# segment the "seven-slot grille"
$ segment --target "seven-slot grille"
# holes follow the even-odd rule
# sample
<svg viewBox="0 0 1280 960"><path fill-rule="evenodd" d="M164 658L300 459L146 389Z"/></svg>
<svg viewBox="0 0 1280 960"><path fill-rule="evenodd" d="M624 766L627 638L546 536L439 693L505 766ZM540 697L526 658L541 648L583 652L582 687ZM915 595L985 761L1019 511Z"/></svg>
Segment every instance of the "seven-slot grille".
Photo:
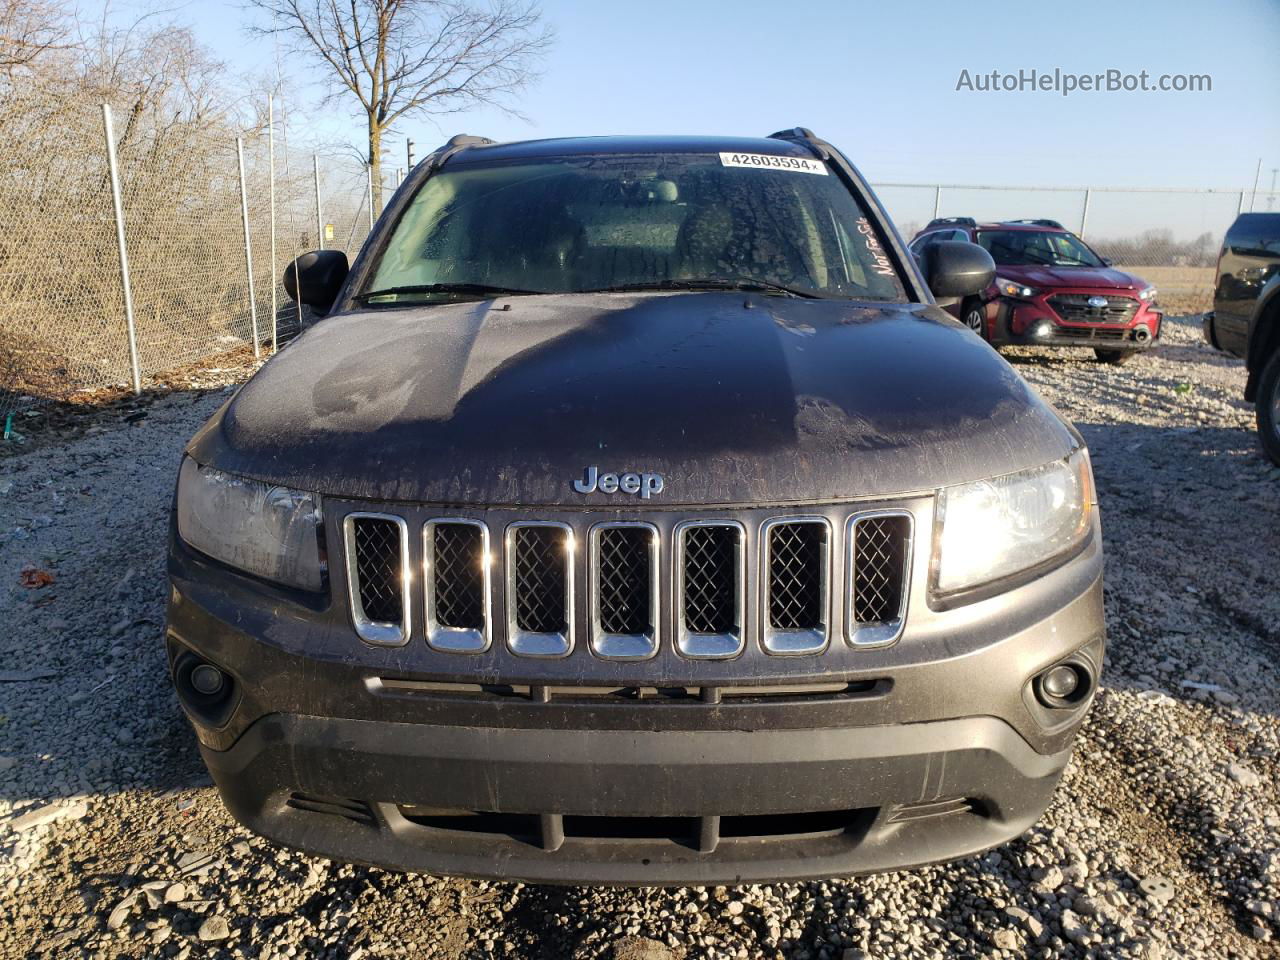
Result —
<svg viewBox="0 0 1280 960"><path fill-rule="evenodd" d="M737 522L689 521L676 525L670 561L674 566L672 607L678 652L690 658L735 657L745 649L747 584L756 583L761 646L771 655L819 654L830 641L833 529L825 517L782 517L767 520L759 527L758 576L747 580L747 530ZM659 585L664 564L657 527L645 522L605 522L591 528L587 556L590 648L593 654L604 659L647 659L659 649ZM517 655L555 657L572 653L575 615L573 529L564 523L521 521L506 526L502 554L507 645ZM426 640L433 649L470 654L488 649L491 637L489 529L484 522L463 517L427 521L422 530L423 603ZM873 511L852 515L844 534L843 618L848 642L856 647L896 641L905 619L911 565L912 517L907 511ZM404 644L410 635L407 522L393 515L354 513L344 519L351 612L360 635L370 643Z"/></svg>
<svg viewBox="0 0 1280 960"><path fill-rule="evenodd" d="M1102 323L1121 324L1128 323L1136 314L1140 303L1132 297L1118 296L1109 296L1102 298L1107 301L1105 306L1095 307L1088 303L1097 295L1079 294L1057 294L1048 298L1048 302L1064 321L1071 323Z"/></svg>

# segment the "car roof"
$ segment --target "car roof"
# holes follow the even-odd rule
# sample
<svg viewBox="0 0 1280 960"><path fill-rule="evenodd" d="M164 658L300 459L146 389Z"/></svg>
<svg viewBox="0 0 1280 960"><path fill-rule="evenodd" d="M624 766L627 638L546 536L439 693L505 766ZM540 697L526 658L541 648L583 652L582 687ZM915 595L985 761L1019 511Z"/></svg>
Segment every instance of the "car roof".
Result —
<svg viewBox="0 0 1280 960"><path fill-rule="evenodd" d="M1065 227L1043 224L1008 222L985 222L976 224L975 230L992 230L997 229L1002 230L1048 232L1058 232L1065 233L1069 232Z"/></svg>
<svg viewBox="0 0 1280 960"><path fill-rule="evenodd" d="M716 153L725 152L756 153L814 159L815 153L803 144L779 139L751 137L670 136L594 136L587 137L553 138L499 143L468 145L449 159L448 165L536 158L614 154Z"/></svg>
<svg viewBox="0 0 1280 960"><path fill-rule="evenodd" d="M994 222L967 223L967 222L933 223L919 230L913 240L926 234L946 230L966 230L983 231L987 230L1047 232L1070 233L1065 227L1044 224L1013 222Z"/></svg>

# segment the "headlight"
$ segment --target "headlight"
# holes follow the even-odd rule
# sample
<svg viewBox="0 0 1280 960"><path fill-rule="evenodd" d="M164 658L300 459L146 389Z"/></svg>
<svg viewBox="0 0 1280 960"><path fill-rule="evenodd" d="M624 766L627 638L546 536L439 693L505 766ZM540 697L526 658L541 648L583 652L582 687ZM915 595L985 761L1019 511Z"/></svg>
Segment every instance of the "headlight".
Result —
<svg viewBox="0 0 1280 960"><path fill-rule="evenodd" d="M178 533L187 544L216 559L263 578L317 592L322 588L323 562L320 549L321 507L318 495L265 484L200 465L186 457L180 469L177 497Z"/></svg>
<svg viewBox="0 0 1280 960"><path fill-rule="evenodd" d="M1038 291L1034 288L1013 280L997 277L995 283L1000 294L1004 296L1026 299L1036 296Z"/></svg>
<svg viewBox="0 0 1280 960"><path fill-rule="evenodd" d="M1092 475L1087 453L1083 448L1066 459L1029 470L942 489L938 495L933 590L942 595L1003 579L1068 553L1088 535L1093 497Z"/></svg>
<svg viewBox="0 0 1280 960"><path fill-rule="evenodd" d="M1153 301L1157 293L1156 287L1152 285L1149 285L1139 292L1139 298L1144 301Z"/></svg>

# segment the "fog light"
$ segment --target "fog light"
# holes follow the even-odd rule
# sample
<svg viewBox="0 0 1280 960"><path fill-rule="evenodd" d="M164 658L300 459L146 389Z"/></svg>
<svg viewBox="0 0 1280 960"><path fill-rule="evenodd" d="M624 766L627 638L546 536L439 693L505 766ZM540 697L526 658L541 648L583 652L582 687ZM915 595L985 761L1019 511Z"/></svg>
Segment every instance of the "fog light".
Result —
<svg viewBox="0 0 1280 960"><path fill-rule="evenodd" d="M1047 323L1040 323L1033 328L1032 332L1032 336L1036 338L1044 338L1050 336L1053 327Z"/></svg>
<svg viewBox="0 0 1280 960"><path fill-rule="evenodd" d="M192 669L190 676L190 683L194 690L203 695L208 696L216 695L222 688L225 680L223 673L215 667L209 664L200 664Z"/></svg>
<svg viewBox="0 0 1280 960"><path fill-rule="evenodd" d="M1079 675L1074 667L1067 665L1059 665L1048 671L1042 679L1041 684L1045 693L1056 699L1066 700L1078 689L1080 679Z"/></svg>

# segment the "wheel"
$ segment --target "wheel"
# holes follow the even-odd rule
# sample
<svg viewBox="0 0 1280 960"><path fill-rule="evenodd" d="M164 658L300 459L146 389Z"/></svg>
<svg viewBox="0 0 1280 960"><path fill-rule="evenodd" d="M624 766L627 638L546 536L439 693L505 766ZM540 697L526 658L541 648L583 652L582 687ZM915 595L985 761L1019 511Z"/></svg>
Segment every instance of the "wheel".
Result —
<svg viewBox="0 0 1280 960"><path fill-rule="evenodd" d="M986 312L985 305L980 299L972 298L963 303L961 311L961 321L972 331L984 340L988 339L986 332Z"/></svg>
<svg viewBox="0 0 1280 960"><path fill-rule="evenodd" d="M1276 350L1263 369L1259 382L1256 403L1257 426L1260 440L1265 452L1276 465L1280 467L1280 350Z"/></svg>
<svg viewBox="0 0 1280 960"><path fill-rule="evenodd" d="M1095 348L1094 350L1097 361L1113 365L1121 365L1127 363L1134 355L1135 351L1125 350L1119 350L1099 348Z"/></svg>

